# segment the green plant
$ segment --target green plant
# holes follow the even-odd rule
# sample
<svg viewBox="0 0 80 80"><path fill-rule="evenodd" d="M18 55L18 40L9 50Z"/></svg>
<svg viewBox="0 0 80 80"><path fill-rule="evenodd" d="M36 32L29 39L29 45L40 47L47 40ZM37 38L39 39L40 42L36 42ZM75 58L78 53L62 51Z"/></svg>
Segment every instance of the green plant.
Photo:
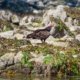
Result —
<svg viewBox="0 0 80 80"><path fill-rule="evenodd" d="M51 65L53 62L53 56L48 54L47 54L44 59L44 64L49 65Z"/></svg>
<svg viewBox="0 0 80 80"><path fill-rule="evenodd" d="M58 67L58 66L62 66L65 62L66 60L66 56L64 52L59 52L55 55L54 56L53 58L54 62L53 66Z"/></svg>
<svg viewBox="0 0 80 80"><path fill-rule="evenodd" d="M24 65L28 67L32 67L32 64L29 60L29 52L23 52L22 62L21 60L22 65Z"/></svg>

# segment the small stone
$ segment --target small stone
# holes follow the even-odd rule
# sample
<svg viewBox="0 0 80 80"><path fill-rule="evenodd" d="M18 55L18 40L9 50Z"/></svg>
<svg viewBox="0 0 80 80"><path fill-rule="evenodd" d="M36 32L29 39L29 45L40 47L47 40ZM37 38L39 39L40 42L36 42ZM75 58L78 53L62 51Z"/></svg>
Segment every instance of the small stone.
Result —
<svg viewBox="0 0 80 80"><path fill-rule="evenodd" d="M19 17L16 15L12 15L11 18L12 23L19 23Z"/></svg>

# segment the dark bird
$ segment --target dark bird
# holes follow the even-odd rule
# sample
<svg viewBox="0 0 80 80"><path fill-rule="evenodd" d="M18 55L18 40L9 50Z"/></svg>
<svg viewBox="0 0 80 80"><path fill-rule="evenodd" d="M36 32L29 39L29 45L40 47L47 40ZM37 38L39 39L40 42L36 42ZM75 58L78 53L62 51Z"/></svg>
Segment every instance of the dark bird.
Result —
<svg viewBox="0 0 80 80"><path fill-rule="evenodd" d="M50 35L51 28L54 26L50 23L45 29L40 29L36 30L32 33L28 35L27 34L27 38L38 39L39 39L43 42L45 42L45 41Z"/></svg>

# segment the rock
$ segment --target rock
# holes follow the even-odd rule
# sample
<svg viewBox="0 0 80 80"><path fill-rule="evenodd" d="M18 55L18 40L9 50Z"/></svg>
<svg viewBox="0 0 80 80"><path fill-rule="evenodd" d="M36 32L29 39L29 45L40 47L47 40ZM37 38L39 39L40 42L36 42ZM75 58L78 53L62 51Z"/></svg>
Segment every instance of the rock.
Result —
<svg viewBox="0 0 80 80"><path fill-rule="evenodd" d="M0 35L1 37L9 39L13 39L13 36L15 32L13 31L7 31L5 32L1 32Z"/></svg>
<svg viewBox="0 0 80 80"><path fill-rule="evenodd" d="M5 11L4 10L0 10L0 19L3 20L3 14L5 14Z"/></svg>
<svg viewBox="0 0 80 80"><path fill-rule="evenodd" d="M56 39L51 36L50 36L46 39L46 43L52 45L62 47L67 47L68 46L68 42L61 42L56 40L58 39Z"/></svg>
<svg viewBox="0 0 80 80"><path fill-rule="evenodd" d="M51 9L45 12L43 16L43 22L47 22L47 24L50 20L50 16L53 16L55 18L59 18L64 22L67 17L66 11L64 10L64 6L62 5L58 5L56 9ZM49 21L48 22L48 20L49 20Z"/></svg>
<svg viewBox="0 0 80 80"><path fill-rule="evenodd" d="M29 60L30 62L41 63L42 64L45 57L46 56L41 55L43 54L38 54L38 55L34 53L31 52L31 56L34 57Z"/></svg>
<svg viewBox="0 0 80 80"><path fill-rule="evenodd" d="M28 18L28 22L30 25L35 18L34 17L34 16L29 16Z"/></svg>
<svg viewBox="0 0 80 80"><path fill-rule="evenodd" d="M6 54L0 57L0 68L2 68L3 66L3 68L10 65L14 64L14 59L15 53L6 53Z"/></svg>
<svg viewBox="0 0 80 80"><path fill-rule="evenodd" d="M28 20L28 16L26 16L22 18L19 23L20 26L27 26Z"/></svg>
<svg viewBox="0 0 80 80"><path fill-rule="evenodd" d="M78 20L74 19L73 24L74 26L78 26Z"/></svg>
<svg viewBox="0 0 80 80"><path fill-rule="evenodd" d="M5 10L0 10L0 18L6 20L10 21L10 19L12 15L13 14L9 11Z"/></svg>
<svg viewBox="0 0 80 80"><path fill-rule="evenodd" d="M50 21L50 17L46 14L44 14L43 17L42 25L48 26L46 25L48 25Z"/></svg>
<svg viewBox="0 0 80 80"><path fill-rule="evenodd" d="M74 39L74 38L68 35L66 35L63 37L59 39L63 41L68 41L72 42Z"/></svg>
<svg viewBox="0 0 80 80"><path fill-rule="evenodd" d="M68 17L66 22L64 22L65 24L70 30L71 31L73 32L77 30L80 30L80 26L78 26L78 22L75 18L74 20L70 17Z"/></svg>
<svg viewBox="0 0 80 80"><path fill-rule="evenodd" d="M15 64L21 62L21 60L23 56L22 52L20 52L22 51L18 52L14 58L14 62Z"/></svg>
<svg viewBox="0 0 80 80"><path fill-rule="evenodd" d="M80 34L79 34L78 35L77 34L75 38L80 44Z"/></svg>
<svg viewBox="0 0 80 80"><path fill-rule="evenodd" d="M41 11L34 9L33 12L35 14L39 14L43 11Z"/></svg>
<svg viewBox="0 0 80 80"><path fill-rule="evenodd" d="M37 4L38 6L42 8L43 6L44 8L44 5L42 1L39 1Z"/></svg>
<svg viewBox="0 0 80 80"><path fill-rule="evenodd" d="M35 19L34 16L27 16L23 17L20 21L19 25L22 26L26 26L27 28L29 24L32 24L32 21Z"/></svg>
<svg viewBox="0 0 80 80"><path fill-rule="evenodd" d="M67 13L64 11L63 10L61 17L60 15L60 19L64 22L67 17Z"/></svg>
<svg viewBox="0 0 80 80"><path fill-rule="evenodd" d="M24 37L24 35L22 34L17 33L14 35L14 39L15 38L19 40L22 40Z"/></svg>
<svg viewBox="0 0 80 80"><path fill-rule="evenodd" d="M14 15L11 16L11 19L12 23L17 23L18 25L19 21L19 17L18 16L14 14Z"/></svg>
<svg viewBox="0 0 80 80"><path fill-rule="evenodd" d="M4 62L0 60L0 70L5 69L6 65L6 62Z"/></svg>
<svg viewBox="0 0 80 80"><path fill-rule="evenodd" d="M67 17L67 15L64 9L65 6L61 5L58 5L56 9L56 10L53 11L53 17L58 18L60 18L63 22Z"/></svg>
<svg viewBox="0 0 80 80"><path fill-rule="evenodd" d="M30 43L33 45L35 45L39 43L42 43L42 41L38 39L29 39Z"/></svg>
<svg viewBox="0 0 80 80"><path fill-rule="evenodd" d="M4 55L0 57L0 69L4 69L5 68L16 64L21 62L21 60L23 56L22 52L21 51L16 54L17 53L7 53Z"/></svg>

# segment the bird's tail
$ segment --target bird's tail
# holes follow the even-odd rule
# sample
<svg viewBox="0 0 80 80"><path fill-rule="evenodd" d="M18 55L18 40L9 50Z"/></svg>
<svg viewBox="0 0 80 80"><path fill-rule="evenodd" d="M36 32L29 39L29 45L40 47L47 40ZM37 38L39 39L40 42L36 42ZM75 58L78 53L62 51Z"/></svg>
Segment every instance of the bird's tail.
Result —
<svg viewBox="0 0 80 80"><path fill-rule="evenodd" d="M33 38L34 35L33 34L29 34L28 33L27 38Z"/></svg>

